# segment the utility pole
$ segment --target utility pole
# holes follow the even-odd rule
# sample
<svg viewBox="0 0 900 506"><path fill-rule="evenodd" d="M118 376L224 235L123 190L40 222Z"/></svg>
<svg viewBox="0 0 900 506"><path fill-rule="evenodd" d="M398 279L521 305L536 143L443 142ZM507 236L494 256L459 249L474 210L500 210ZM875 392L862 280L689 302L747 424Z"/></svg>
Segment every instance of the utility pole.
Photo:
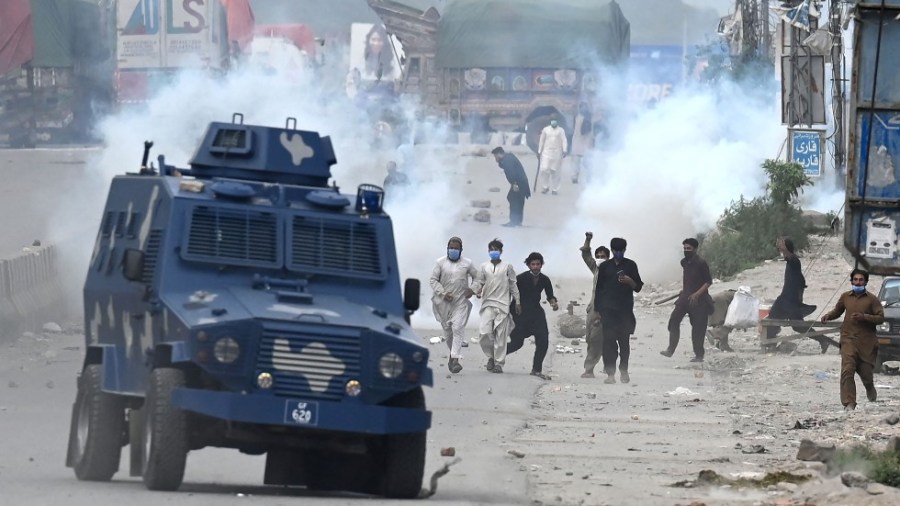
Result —
<svg viewBox="0 0 900 506"><path fill-rule="evenodd" d="M840 0L830 0L829 7L829 31L834 38L831 50L832 76L832 105L834 113L834 131L833 135L834 149L834 166L835 176L839 184L843 182L846 171L845 133L844 124L844 109L845 103L843 95L843 54L841 12Z"/></svg>

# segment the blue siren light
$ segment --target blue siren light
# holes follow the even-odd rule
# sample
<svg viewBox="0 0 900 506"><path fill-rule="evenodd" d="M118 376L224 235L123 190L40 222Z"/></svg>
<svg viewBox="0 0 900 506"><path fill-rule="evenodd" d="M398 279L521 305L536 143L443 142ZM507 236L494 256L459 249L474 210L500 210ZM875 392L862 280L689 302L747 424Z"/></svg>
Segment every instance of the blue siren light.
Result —
<svg viewBox="0 0 900 506"><path fill-rule="evenodd" d="M376 213L380 213L383 207L384 191L381 187L370 184L361 184L358 188L355 208L357 212Z"/></svg>

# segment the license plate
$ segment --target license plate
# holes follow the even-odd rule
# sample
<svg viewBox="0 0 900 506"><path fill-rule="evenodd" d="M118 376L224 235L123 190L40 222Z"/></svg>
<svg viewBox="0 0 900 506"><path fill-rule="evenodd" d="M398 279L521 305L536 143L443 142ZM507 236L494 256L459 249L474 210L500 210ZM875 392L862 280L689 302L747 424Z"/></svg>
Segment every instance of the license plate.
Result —
<svg viewBox="0 0 900 506"><path fill-rule="evenodd" d="M889 339L878 339L878 343L881 344L890 345L891 343L891 339L887 338Z"/></svg>
<svg viewBox="0 0 900 506"><path fill-rule="evenodd" d="M288 400L285 404L284 422L290 424L316 426L318 422L318 402Z"/></svg>

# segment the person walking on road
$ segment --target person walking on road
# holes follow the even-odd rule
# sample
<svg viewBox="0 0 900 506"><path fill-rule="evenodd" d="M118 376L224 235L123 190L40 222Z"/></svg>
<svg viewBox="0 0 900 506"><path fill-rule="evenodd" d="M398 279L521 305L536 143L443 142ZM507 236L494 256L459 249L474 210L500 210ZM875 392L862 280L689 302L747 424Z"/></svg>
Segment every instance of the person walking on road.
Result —
<svg viewBox="0 0 900 506"><path fill-rule="evenodd" d="M593 147L594 143L594 135L592 119L590 108L586 102L579 103L579 108L575 118L572 142L572 154L571 163L573 171L572 182L578 184L581 171L585 166L586 156Z"/></svg>
<svg viewBox="0 0 900 506"><path fill-rule="evenodd" d="M868 400L874 402L878 397L873 377L873 373L878 350L876 327L885 321L883 305L876 296L865 289L870 276L866 270L855 269L850 273L851 290L843 293L832 310L821 317L821 321L825 322L836 319L846 312L846 316L841 324L840 341L841 362L840 391L841 403L847 411L856 409L856 391L855 374L859 375L866 390Z"/></svg>
<svg viewBox="0 0 900 506"><path fill-rule="evenodd" d="M531 196L531 192L526 173L520 161L514 154L505 152L502 147L497 147L491 152L494 156L495 160L503 171L510 185L507 197L510 206L509 217L509 221L501 226L517 227L522 226L525 200Z"/></svg>
<svg viewBox="0 0 900 506"><path fill-rule="evenodd" d="M535 349L531 374L545 380L551 379L542 372L542 365L547 353L549 345L549 331L545 313L541 305L541 292L545 293L548 302L554 311L559 311L558 302L554 295L552 284L549 278L541 272L544 262L543 256L538 252L533 252L524 260L529 270L517 275L517 286L521 299L516 300L521 303L522 310L521 314L513 316L515 325L510 336L510 342L507 347L507 355L513 353L522 347L526 338L530 336L535 336Z"/></svg>
<svg viewBox="0 0 900 506"><path fill-rule="evenodd" d="M659 353L670 358L674 353L680 339L680 326L684 316L688 314L691 327L691 336L694 354L690 362L703 362L705 354L704 342L709 316L714 311L713 302L708 292L712 284L712 279L709 267L706 261L698 255L699 242L694 237L683 240L683 251L684 257L680 262L683 269L683 288L676 301L675 306L668 323L669 343L668 348Z"/></svg>
<svg viewBox="0 0 900 506"><path fill-rule="evenodd" d="M584 244L580 249L584 262L593 275L591 294L591 299L587 307L585 341L587 345L587 351L584 363L584 372L580 377L585 378L595 378L594 369L602 357L603 341L602 325L598 322L598 316L594 308L594 298L597 282L598 265L610 258L609 249L604 246L600 246L591 253L592 232L586 232Z"/></svg>
<svg viewBox="0 0 900 506"><path fill-rule="evenodd" d="M557 195L560 187L562 160L567 156L568 148L568 141L565 130L559 127L557 119L554 117L548 126L543 129L540 136L538 151L543 184L542 193L546 194L550 190L553 195Z"/></svg>
<svg viewBox="0 0 900 506"><path fill-rule="evenodd" d="M469 299L474 293L470 286L477 276L477 270L469 258L462 257L462 240L458 237L451 237L447 244L447 253L436 261L430 280L433 293L432 301L434 314L443 329L445 340L450 350L448 368L454 374L462 371L461 358L461 349L465 344L465 330L472 308L472 304Z"/></svg>
<svg viewBox="0 0 900 506"><path fill-rule="evenodd" d="M636 321L633 309L634 305L634 293L642 291L643 283L639 274L637 265L634 261L623 257L628 243L622 238L613 238L610 243L610 248L613 258L604 262L598 266L597 282L594 298L594 307L603 328L603 362L607 378L604 383L611 384L615 383L616 360L619 360L620 379L624 384L629 382L630 335L634 333L636 326Z"/></svg>
<svg viewBox="0 0 900 506"><path fill-rule="evenodd" d="M510 316L510 307L513 300L517 301L515 307L516 313L521 314L522 310L515 271L511 265L501 259L503 245L500 240L494 239L487 244L490 260L479 266L473 290L481 300L480 319L480 345L488 360L486 367L489 372L502 373L507 349L507 343L513 322Z"/></svg>

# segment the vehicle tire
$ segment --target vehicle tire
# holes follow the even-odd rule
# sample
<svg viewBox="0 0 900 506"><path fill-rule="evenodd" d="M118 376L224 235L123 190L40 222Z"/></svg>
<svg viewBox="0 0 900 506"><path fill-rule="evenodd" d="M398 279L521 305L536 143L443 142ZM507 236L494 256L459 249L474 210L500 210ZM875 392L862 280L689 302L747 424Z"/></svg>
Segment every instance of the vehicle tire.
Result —
<svg viewBox="0 0 900 506"><path fill-rule="evenodd" d="M397 434L385 436L383 442L381 465L377 472L382 476L381 489L381 494L387 498L410 499L418 497L422 489L426 452L426 432ZM392 398L387 404L388 406L415 409L425 410L425 400L423 390L419 387Z"/></svg>
<svg viewBox="0 0 900 506"><path fill-rule="evenodd" d="M178 489L183 480L187 455L189 450L186 413L172 404L171 399L173 390L186 386L184 372L173 368L158 368L151 372L144 408L145 421L143 433L143 481L146 487L151 490L171 491Z"/></svg>
<svg viewBox="0 0 900 506"><path fill-rule="evenodd" d="M125 428L125 416L124 401L119 397L102 391L102 365L94 364L86 367L79 379L77 398L74 406L72 447L74 456L73 465L76 477L80 480L91 481L109 481L118 470L119 466Z"/></svg>

